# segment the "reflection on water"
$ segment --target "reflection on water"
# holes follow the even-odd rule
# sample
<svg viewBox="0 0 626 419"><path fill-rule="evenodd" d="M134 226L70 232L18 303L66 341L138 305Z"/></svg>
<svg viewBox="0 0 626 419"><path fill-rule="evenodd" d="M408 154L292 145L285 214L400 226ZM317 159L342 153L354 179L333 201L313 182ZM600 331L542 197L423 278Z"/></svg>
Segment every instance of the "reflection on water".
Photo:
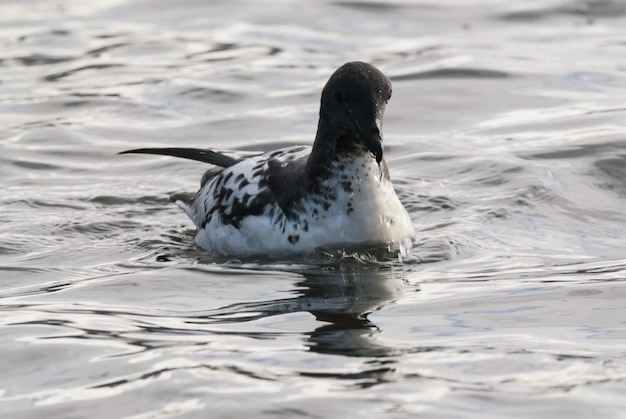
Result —
<svg viewBox="0 0 626 419"><path fill-rule="evenodd" d="M218 314L209 315L203 318L210 321L222 322L224 318L236 314L231 321L237 322L250 321L272 316L305 311L310 313L323 324L308 334L307 345L313 352L360 357L376 357L393 355L396 351L377 342L375 337L379 331L376 325L367 319L369 314L401 298L403 294L403 283L393 271L367 270L348 270L344 271L336 270L302 272L304 279L295 284L298 294L295 298L249 303L243 303L218 310ZM250 317L243 317L246 313L250 313Z"/></svg>
<svg viewBox="0 0 626 419"><path fill-rule="evenodd" d="M216 345L231 346L230 340L273 341L291 333L281 332L274 319L293 314L311 313L315 320L313 329L296 335L310 351L316 354L367 358L369 367L346 377L344 370L320 372L307 368L291 372L303 377L347 380L365 386L388 381L394 362L383 358L401 354L397 349L379 342L376 338L381 329L367 318L370 314L402 298L405 287L398 273L391 270L363 269L356 265L344 264L337 269L318 270L310 269L300 273L291 284L288 298L276 298L229 304L212 309L162 313L157 307L141 311L130 306L126 308L89 307L88 303L64 305L54 304L9 304L2 307L7 315L4 323L6 327L47 331L29 340L49 353L41 367L49 371L47 364L56 356L52 348L61 345L82 346L92 344L113 349L111 354L90 359L97 365L89 368L93 374L98 370L102 378L80 390L76 388L28 395L47 404L56 404L63 401L97 397L97 389L128 388L132 385L146 386L154 379L162 379L170 373L197 369L207 369L218 375L225 373L243 374L256 379L269 379L247 367L233 365L226 360L204 361L193 354L202 353L209 355ZM139 365L146 360L161 358L163 350L175 352L188 360L181 365L164 365L154 364L146 370L121 374L105 372L99 364L125 358ZM168 275L163 279L171 284L177 277ZM13 395L8 400L21 401L21 397ZM43 319L38 313L47 313Z"/></svg>

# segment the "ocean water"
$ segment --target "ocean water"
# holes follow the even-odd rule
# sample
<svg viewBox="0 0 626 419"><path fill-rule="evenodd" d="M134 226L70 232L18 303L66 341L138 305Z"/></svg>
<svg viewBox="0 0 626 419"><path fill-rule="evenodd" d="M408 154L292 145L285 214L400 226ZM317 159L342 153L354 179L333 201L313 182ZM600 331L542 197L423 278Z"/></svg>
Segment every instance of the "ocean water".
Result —
<svg viewBox="0 0 626 419"><path fill-rule="evenodd" d="M5 418L406 417L623 417L626 406L626 3L621 1L501 0L392 1L3 0L0 9L0 411ZM193 226L167 198L172 192L195 191L205 165L166 157L118 156L119 150L147 146L184 146L245 151L311 143L315 133L320 90L338 65L354 60L370 61L390 77L395 90L385 116L385 153L396 189L414 221L416 240L406 260L366 254L322 254L288 260L224 260L193 247Z"/></svg>

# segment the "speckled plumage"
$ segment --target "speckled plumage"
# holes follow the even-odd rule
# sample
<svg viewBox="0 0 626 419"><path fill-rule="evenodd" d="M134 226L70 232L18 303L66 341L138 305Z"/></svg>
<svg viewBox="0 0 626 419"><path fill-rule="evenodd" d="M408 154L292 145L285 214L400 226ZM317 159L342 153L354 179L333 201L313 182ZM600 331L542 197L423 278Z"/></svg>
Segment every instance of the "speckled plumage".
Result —
<svg viewBox="0 0 626 419"><path fill-rule="evenodd" d="M140 149L127 152L171 155L198 160L220 166L211 169L203 176L201 189L190 200L174 195L173 200L184 210L197 227L196 245L222 255L237 256L260 254L272 255L309 252L318 248L349 248L394 244L405 247L414 235L411 220L395 193L382 152L380 129L385 105L391 94L391 86L387 78L370 64L356 62L346 64L336 71L323 90L318 131L313 147L302 146L290 147L239 160L208 150L185 149Z"/></svg>

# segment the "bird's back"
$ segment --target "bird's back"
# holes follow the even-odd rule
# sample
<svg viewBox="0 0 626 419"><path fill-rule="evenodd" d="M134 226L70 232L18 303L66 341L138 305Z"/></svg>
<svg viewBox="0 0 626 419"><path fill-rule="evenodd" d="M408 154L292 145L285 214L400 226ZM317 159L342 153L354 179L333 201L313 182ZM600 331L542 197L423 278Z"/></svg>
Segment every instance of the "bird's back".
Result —
<svg viewBox="0 0 626 419"><path fill-rule="evenodd" d="M304 253L320 248L367 246L406 240L413 236L413 230L410 219L396 195L388 176L384 162L379 166L369 154L344 156L333 162L319 183L301 184L306 181L296 173L304 171L310 147L291 147L248 159L226 169L206 182L193 200L184 209L199 229L195 240L198 246L225 255L238 255Z"/></svg>

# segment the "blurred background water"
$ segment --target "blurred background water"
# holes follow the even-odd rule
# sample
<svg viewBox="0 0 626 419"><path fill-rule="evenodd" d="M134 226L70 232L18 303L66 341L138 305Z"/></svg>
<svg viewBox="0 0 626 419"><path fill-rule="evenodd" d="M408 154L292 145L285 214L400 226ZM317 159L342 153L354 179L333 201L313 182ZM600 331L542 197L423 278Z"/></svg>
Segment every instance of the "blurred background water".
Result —
<svg viewBox="0 0 626 419"><path fill-rule="evenodd" d="M626 407L626 90L626 3L621 1L521 0L372 1L4 0L0 6L0 407L4 418L131 417L408 417L621 417ZM352 59L372 62L391 77L395 90L385 117L385 150L394 183L413 220L417 238L408 260L376 259L366 255L322 255L283 261L220 260L194 248L192 224L168 199L169 193L196 190L204 165L161 157L119 156L115 153L132 147L181 145L246 151L313 142L320 90L334 69Z"/></svg>

